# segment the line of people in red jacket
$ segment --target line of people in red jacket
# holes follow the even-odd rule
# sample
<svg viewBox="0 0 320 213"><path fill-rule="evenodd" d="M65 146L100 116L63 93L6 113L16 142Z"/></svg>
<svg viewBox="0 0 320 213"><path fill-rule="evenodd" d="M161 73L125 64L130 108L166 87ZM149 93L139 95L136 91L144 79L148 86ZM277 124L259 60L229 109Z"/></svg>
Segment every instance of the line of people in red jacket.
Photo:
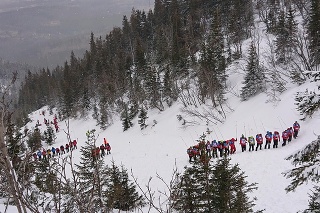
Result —
<svg viewBox="0 0 320 213"><path fill-rule="evenodd" d="M189 163L192 159L196 160L199 155L201 161L204 162L209 158L218 158L218 151L220 156L220 157L227 156L236 152L236 147L235 143L238 139L232 138L224 141L223 140L219 141L213 140L210 144L210 141L205 142L205 140L201 140L197 145L192 146L187 149L187 153L189 157ZM292 126L283 131L281 136L278 131L274 131L274 133L267 131L265 138L266 142L265 143L265 149L270 149L271 144L273 140L273 148L278 148L278 143L280 142L280 138L282 137L282 146L286 146L286 144L292 141L292 138L298 138L298 133L300 129L300 125L296 120ZM262 149L263 137L261 133L258 133L255 138L251 136L247 138L243 135L239 138L239 142L241 147L242 152L246 151L247 147L247 144L249 144L249 151L257 151Z"/></svg>
<svg viewBox="0 0 320 213"><path fill-rule="evenodd" d="M92 154L92 157L94 161L100 158L100 157L104 157L106 153L107 155L110 154L111 154L111 147L107 140L105 139L107 138L104 138L104 142L100 147L96 147L91 150Z"/></svg>
<svg viewBox="0 0 320 213"><path fill-rule="evenodd" d="M77 142L78 141L74 140L72 141L71 141L64 146L64 145L59 146L61 147L52 147L51 149L47 149L47 151L44 147L41 152L41 150L36 151L38 152L33 153L33 156L34 160L44 160L49 159L52 157L59 156L69 152L70 151L74 151L72 150L77 149Z"/></svg>

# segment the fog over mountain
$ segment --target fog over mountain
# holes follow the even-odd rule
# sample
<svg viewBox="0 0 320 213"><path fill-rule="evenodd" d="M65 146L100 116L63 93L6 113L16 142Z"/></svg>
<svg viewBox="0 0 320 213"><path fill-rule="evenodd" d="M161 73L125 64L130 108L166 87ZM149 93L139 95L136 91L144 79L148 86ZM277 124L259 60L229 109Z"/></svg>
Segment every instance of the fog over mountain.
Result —
<svg viewBox="0 0 320 213"><path fill-rule="evenodd" d="M57 65L62 65L65 60L69 59L71 50L73 50L77 56L82 56L83 52L89 47L89 40L91 31L96 35L104 35L110 31L115 26L121 26L123 15L130 15L132 8L147 11L154 6L154 0L53 0L0 0L0 58L14 62L27 63L34 66L54 68Z"/></svg>

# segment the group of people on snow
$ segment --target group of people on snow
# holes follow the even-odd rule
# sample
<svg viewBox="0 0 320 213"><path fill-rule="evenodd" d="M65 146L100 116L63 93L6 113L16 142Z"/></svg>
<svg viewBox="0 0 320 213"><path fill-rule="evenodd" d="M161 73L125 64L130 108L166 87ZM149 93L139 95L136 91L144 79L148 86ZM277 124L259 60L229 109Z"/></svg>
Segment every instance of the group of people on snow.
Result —
<svg viewBox="0 0 320 213"><path fill-rule="evenodd" d="M74 140L67 143L65 145L61 145L60 147L52 147L51 149L47 149L43 148L41 152L41 150L39 150L35 153L33 153L34 160L46 160L51 158L52 157L59 156L70 152L76 149L77 149L77 140Z"/></svg>
<svg viewBox="0 0 320 213"><path fill-rule="evenodd" d="M92 154L92 157L94 161L100 158L100 157L104 157L107 153L107 155L111 154L111 147L107 140L106 139L105 137L104 139L104 143L99 146L101 147L95 147L91 150Z"/></svg>
<svg viewBox="0 0 320 213"><path fill-rule="evenodd" d="M53 146L47 149L43 147L41 151L40 148L37 152L33 153L33 156L34 160L46 160L56 156L59 156L70 152L76 149L77 149L77 140L74 139L74 140L59 147L55 147ZM98 147L94 147L91 151L93 160L95 160L101 157L104 157L107 153L107 155L111 154L111 147L105 137L102 145ZM53 124L55 127L57 133L59 130L58 122L57 120L57 116L55 115L53 119L53 122L51 122L47 119L44 116L44 124L48 126L48 125ZM35 128L39 130L38 126L42 126L41 125L38 119ZM45 112L44 110L39 114L45 116ZM89 137L90 131L88 130L87 134L86 132L87 137ZM25 130L26 135L28 130Z"/></svg>
<svg viewBox="0 0 320 213"><path fill-rule="evenodd" d="M298 136L298 133L300 129L300 125L296 120L292 126L283 131L281 135L278 131L271 132L267 131L266 135L264 136L260 133L255 136L250 136L247 138L242 134L240 138L239 137L239 141L241 148L242 153L247 150L247 143L249 146L249 151L257 151L262 149L263 141L265 137L265 144L264 149L270 149L271 144L273 140L273 148L278 148L278 144L282 136L282 146L286 146L286 144L291 142L293 137L295 140ZM192 159L196 160L199 155L200 161L204 163L211 158L218 158L218 152L220 157L227 156L236 152L236 147L235 143L238 139L232 138L224 141L223 140L219 141L215 140L211 141L213 142L202 140L197 144L188 148L187 153L189 157L189 163Z"/></svg>
<svg viewBox="0 0 320 213"><path fill-rule="evenodd" d="M57 133L59 131L59 127L58 122L57 115L54 115L53 121L50 122L50 120L45 118L45 112L44 110L40 113L44 116L44 120L43 122L46 126L53 125L54 125L54 127ZM38 119L37 122L35 126L36 128L42 125Z"/></svg>

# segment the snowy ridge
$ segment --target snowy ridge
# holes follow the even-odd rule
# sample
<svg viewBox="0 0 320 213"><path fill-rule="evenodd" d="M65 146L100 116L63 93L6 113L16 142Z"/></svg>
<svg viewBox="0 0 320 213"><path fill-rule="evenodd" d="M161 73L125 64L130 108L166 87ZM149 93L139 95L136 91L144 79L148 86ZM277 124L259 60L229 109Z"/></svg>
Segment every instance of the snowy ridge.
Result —
<svg viewBox="0 0 320 213"><path fill-rule="evenodd" d="M151 186L154 191L165 191L165 185L155 177L157 173L166 181L169 182L176 164L179 171L183 171L184 166L189 165L186 149L190 146L196 144L196 140L209 128L212 132L206 138L210 140L216 139L225 140L235 137L239 138L243 134L249 136L276 130L281 132L291 126L295 120L298 120L301 126L299 137L286 146L281 148L281 141L279 148L255 151L242 153L238 141L236 154L231 156L232 163L237 163L247 176L247 182L258 182L258 190L250 195L258 198L255 209L264 209L269 213L284 212L290 213L305 209L308 202L308 194L311 184L298 187L294 193L286 193L285 188L291 182L281 174L294 167L285 158L301 149L316 138L315 134L320 134L317 124L320 117L318 112L312 119L308 119L304 122L299 121L300 116L295 107L293 98L297 91L303 90L310 85L306 84L299 87L295 87L288 90L281 95L281 100L276 106L272 103L266 103L267 98L265 94L261 94L245 102L240 102L238 98L229 99L229 104L235 111L228 113L225 123L217 125L202 125L183 127L176 117L181 114L180 109L181 105L177 103L163 112L149 111L147 123L149 125L145 130L140 130L137 120L133 120L134 126L123 133L121 121L117 121L105 131L100 131L93 119L82 120L78 119L70 119L70 135L72 139L77 139L79 148L86 139L86 130L96 129L98 135L98 145L103 142L105 136L112 147L111 155L105 156L105 162L109 165L111 160L115 160L116 164L124 164L127 169L131 170L143 188L151 176L152 177ZM57 138L55 144L56 146L67 143L66 128L66 121L59 121L60 131L56 134ZM29 117L33 120L27 127L33 127L37 120L44 121L41 108ZM74 163L78 162L80 153L78 149L73 152ZM43 133L45 129L43 124L40 129ZM152 128L153 120L158 122ZM47 119L52 120L48 115Z"/></svg>

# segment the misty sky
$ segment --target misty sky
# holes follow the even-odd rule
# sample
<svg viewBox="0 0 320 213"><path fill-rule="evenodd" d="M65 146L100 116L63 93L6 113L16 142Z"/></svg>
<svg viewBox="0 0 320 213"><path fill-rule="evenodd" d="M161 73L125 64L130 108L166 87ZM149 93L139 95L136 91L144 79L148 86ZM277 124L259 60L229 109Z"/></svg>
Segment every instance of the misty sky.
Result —
<svg viewBox="0 0 320 213"><path fill-rule="evenodd" d="M0 0L0 58L15 62L28 63L32 65L43 67L47 66L53 68L58 64L60 65L69 57L72 49L79 57L88 47L90 33L92 32L96 35L104 35L116 26L121 26L123 15L130 15L132 8L146 11L153 7L154 0L53 0Z"/></svg>

